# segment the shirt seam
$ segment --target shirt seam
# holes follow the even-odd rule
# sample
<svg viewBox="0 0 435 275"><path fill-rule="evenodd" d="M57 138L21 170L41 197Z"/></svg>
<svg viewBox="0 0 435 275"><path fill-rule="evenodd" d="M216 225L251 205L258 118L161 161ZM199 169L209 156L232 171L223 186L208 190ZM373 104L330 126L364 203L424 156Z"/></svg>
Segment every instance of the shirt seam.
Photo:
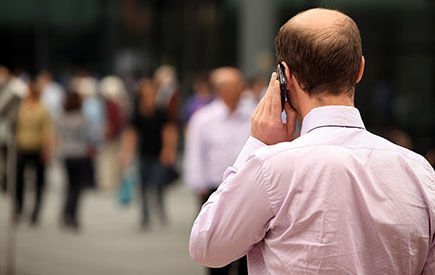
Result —
<svg viewBox="0 0 435 275"><path fill-rule="evenodd" d="M277 155L293 150L306 148L311 147L318 147L325 146L338 147L355 150L368 150L383 151L394 152L398 153L405 158L419 164L426 170L430 172L430 171L425 163L417 159L409 157L404 154L402 154L399 150L387 149L378 148L362 147L352 147L340 145L332 144L328 144L324 143L326 144L312 144L303 146L299 146L295 147L282 149L281 151L277 152L272 155L265 158L264 159L265 161Z"/></svg>
<svg viewBox="0 0 435 275"><path fill-rule="evenodd" d="M263 183L267 192L267 199L270 207L272 211L273 217L268 221L268 225L270 224L270 220L271 220L275 217L278 210L277 208L276 210L271 200L271 188L267 179L266 180L265 172L266 174L265 168L264 161L257 159L260 165L260 169L259 172Z"/></svg>

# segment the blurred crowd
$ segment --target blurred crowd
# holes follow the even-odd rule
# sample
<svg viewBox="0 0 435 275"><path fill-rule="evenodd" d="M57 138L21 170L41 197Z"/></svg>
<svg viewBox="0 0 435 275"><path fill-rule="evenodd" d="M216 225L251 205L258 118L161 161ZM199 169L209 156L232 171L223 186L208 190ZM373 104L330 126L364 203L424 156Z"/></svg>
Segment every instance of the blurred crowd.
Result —
<svg viewBox="0 0 435 275"><path fill-rule="evenodd" d="M189 89L189 95L183 98L175 68L164 64L150 76L126 79L113 75L100 78L81 70L57 83L50 71L43 71L34 76L22 72L14 73L0 65L0 182L3 192L11 191L15 198L15 211L14 222L18 224L26 215L25 200L29 183L33 186L34 205L30 215L30 223L37 226L44 197L47 170L55 163L60 163L65 175L65 190L61 224L67 228L80 229L79 212L81 195L85 189L110 189L124 192L123 204L131 200L133 189L125 193L127 182L139 180L137 191L140 195L142 213L140 224L145 229L149 227L149 209L154 209L162 225L167 223L164 196L167 186L179 177L182 171L176 160L182 160L181 149L189 120L196 111L216 99L213 85L221 85L212 82L210 73L201 73L194 77ZM253 111L266 83L262 77L252 78L251 93L244 86L245 81L240 71L240 92L235 93L232 100L237 104L241 99L243 108ZM226 76L216 81L227 82ZM8 179L12 179L13 185L8 187ZM244 120L249 124L249 114ZM247 138L249 131L242 137Z"/></svg>
<svg viewBox="0 0 435 275"><path fill-rule="evenodd" d="M40 213L44 198L47 170L61 163L65 183L59 223L63 227L77 232L80 228L80 201L85 190L116 190L120 204L128 205L136 193L140 199L140 210L139 224L144 231L150 228L151 214L156 216L162 226L166 226L168 222L165 204L165 193L169 186L180 178L196 195L199 208L218 187L225 169L233 163L250 134L251 115L266 89L267 83L265 76L259 75L248 78L238 69L233 67L221 67L209 72L197 74L188 85L187 91L182 91L175 68L164 64L150 76L123 79L115 74L99 78L84 71L80 71L58 83L49 71L43 71L32 77L24 73L14 73L0 65L0 185L3 192L8 192L15 198L13 222L17 225L29 216L31 226L40 223ZM383 136L412 151L413 147L411 135L399 129L391 129ZM209 274L229 274L230 270L236 274L247 274L245 257L222 268L209 270ZM30 183L33 187L33 208L29 210L24 209L27 190ZM435 149L427 151L426 158L435 166Z"/></svg>
<svg viewBox="0 0 435 275"><path fill-rule="evenodd" d="M0 65L0 184L3 192L12 192L15 198L15 223L19 223L28 211L24 209L27 184L33 183L34 203L30 216L31 224L38 225L43 198L47 171L56 162L62 165L65 177L64 200L61 218L61 225L73 229L80 229L79 211L82 194L85 189L120 190L120 203L129 203L133 191L132 182L137 181L136 191L141 199L141 210L140 225L146 230L150 225L150 209L154 212L163 226L168 222L165 207L165 189L183 174L183 182L195 192L200 206L217 187L225 168L231 165L250 133L250 116L264 93L267 83L265 76L258 75L247 78L238 68L224 67L212 71L197 74L182 91L176 70L172 66L162 64L152 75L126 79L115 75L97 77L85 71L79 71L57 82L50 71L43 71L34 76L21 72L15 73ZM405 132L394 128L386 137L397 143L412 150L412 138ZM434 151L430 150L426 155L433 166L435 161ZM9 187L8 182L15 182Z"/></svg>

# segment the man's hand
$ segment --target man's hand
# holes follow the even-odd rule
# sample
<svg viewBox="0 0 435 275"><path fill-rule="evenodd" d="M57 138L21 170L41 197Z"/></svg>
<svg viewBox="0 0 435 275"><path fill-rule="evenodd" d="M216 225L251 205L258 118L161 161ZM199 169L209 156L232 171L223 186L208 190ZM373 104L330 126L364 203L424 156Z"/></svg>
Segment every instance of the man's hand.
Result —
<svg viewBox="0 0 435 275"><path fill-rule="evenodd" d="M138 139L137 134L135 129L131 127L129 127L122 133L121 138L121 142L119 156L119 163L121 166L123 170L130 166L133 162L135 157L135 153L137 146L138 141L136 140Z"/></svg>
<svg viewBox="0 0 435 275"><path fill-rule="evenodd" d="M279 83L276 73L273 71L266 93L259 103L252 117L251 124L251 135L255 138L268 145L276 144L280 142L290 141L295 129L297 113L287 102L284 107L287 116L286 123L283 123L281 115L282 111Z"/></svg>
<svg viewBox="0 0 435 275"><path fill-rule="evenodd" d="M162 165L168 167L174 165L176 161L176 151L169 148L163 148L160 154L159 158Z"/></svg>
<svg viewBox="0 0 435 275"><path fill-rule="evenodd" d="M172 122L169 122L164 126L162 134L163 140L163 145L162 149L160 153L160 162L165 166L171 166L175 164L176 160L177 149L178 137L178 130L176 124Z"/></svg>

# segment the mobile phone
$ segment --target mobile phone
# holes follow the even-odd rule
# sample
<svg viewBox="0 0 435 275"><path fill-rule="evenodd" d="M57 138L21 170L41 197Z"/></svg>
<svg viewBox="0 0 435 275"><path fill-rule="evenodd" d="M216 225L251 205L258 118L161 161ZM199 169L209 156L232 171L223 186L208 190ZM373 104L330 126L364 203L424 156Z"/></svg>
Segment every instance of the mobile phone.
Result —
<svg viewBox="0 0 435 275"><path fill-rule="evenodd" d="M284 110L284 106L287 100L287 80L285 74L285 67L281 64L283 63L278 63L277 68L277 79L279 80L280 86L280 90L281 100L282 110Z"/></svg>

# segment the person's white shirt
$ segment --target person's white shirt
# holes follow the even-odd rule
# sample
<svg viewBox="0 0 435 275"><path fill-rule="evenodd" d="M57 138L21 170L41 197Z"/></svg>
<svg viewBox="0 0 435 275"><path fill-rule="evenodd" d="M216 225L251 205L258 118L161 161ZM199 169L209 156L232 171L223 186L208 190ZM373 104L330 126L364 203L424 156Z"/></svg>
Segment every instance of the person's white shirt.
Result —
<svg viewBox="0 0 435 275"><path fill-rule="evenodd" d="M231 113L223 101L217 98L213 102L194 113L188 125L186 136L186 140L184 160L184 180L187 185L194 190L198 191L216 188L222 180L222 176L227 167L234 162L250 134L250 121L253 108L248 108L240 103L237 109Z"/></svg>
<svg viewBox="0 0 435 275"><path fill-rule="evenodd" d="M65 92L62 86L56 82L52 81L52 82L48 83L44 89L41 95L41 100L45 106L46 106L49 111L52 118L52 119L57 120L61 114L64 101L64 96Z"/></svg>

